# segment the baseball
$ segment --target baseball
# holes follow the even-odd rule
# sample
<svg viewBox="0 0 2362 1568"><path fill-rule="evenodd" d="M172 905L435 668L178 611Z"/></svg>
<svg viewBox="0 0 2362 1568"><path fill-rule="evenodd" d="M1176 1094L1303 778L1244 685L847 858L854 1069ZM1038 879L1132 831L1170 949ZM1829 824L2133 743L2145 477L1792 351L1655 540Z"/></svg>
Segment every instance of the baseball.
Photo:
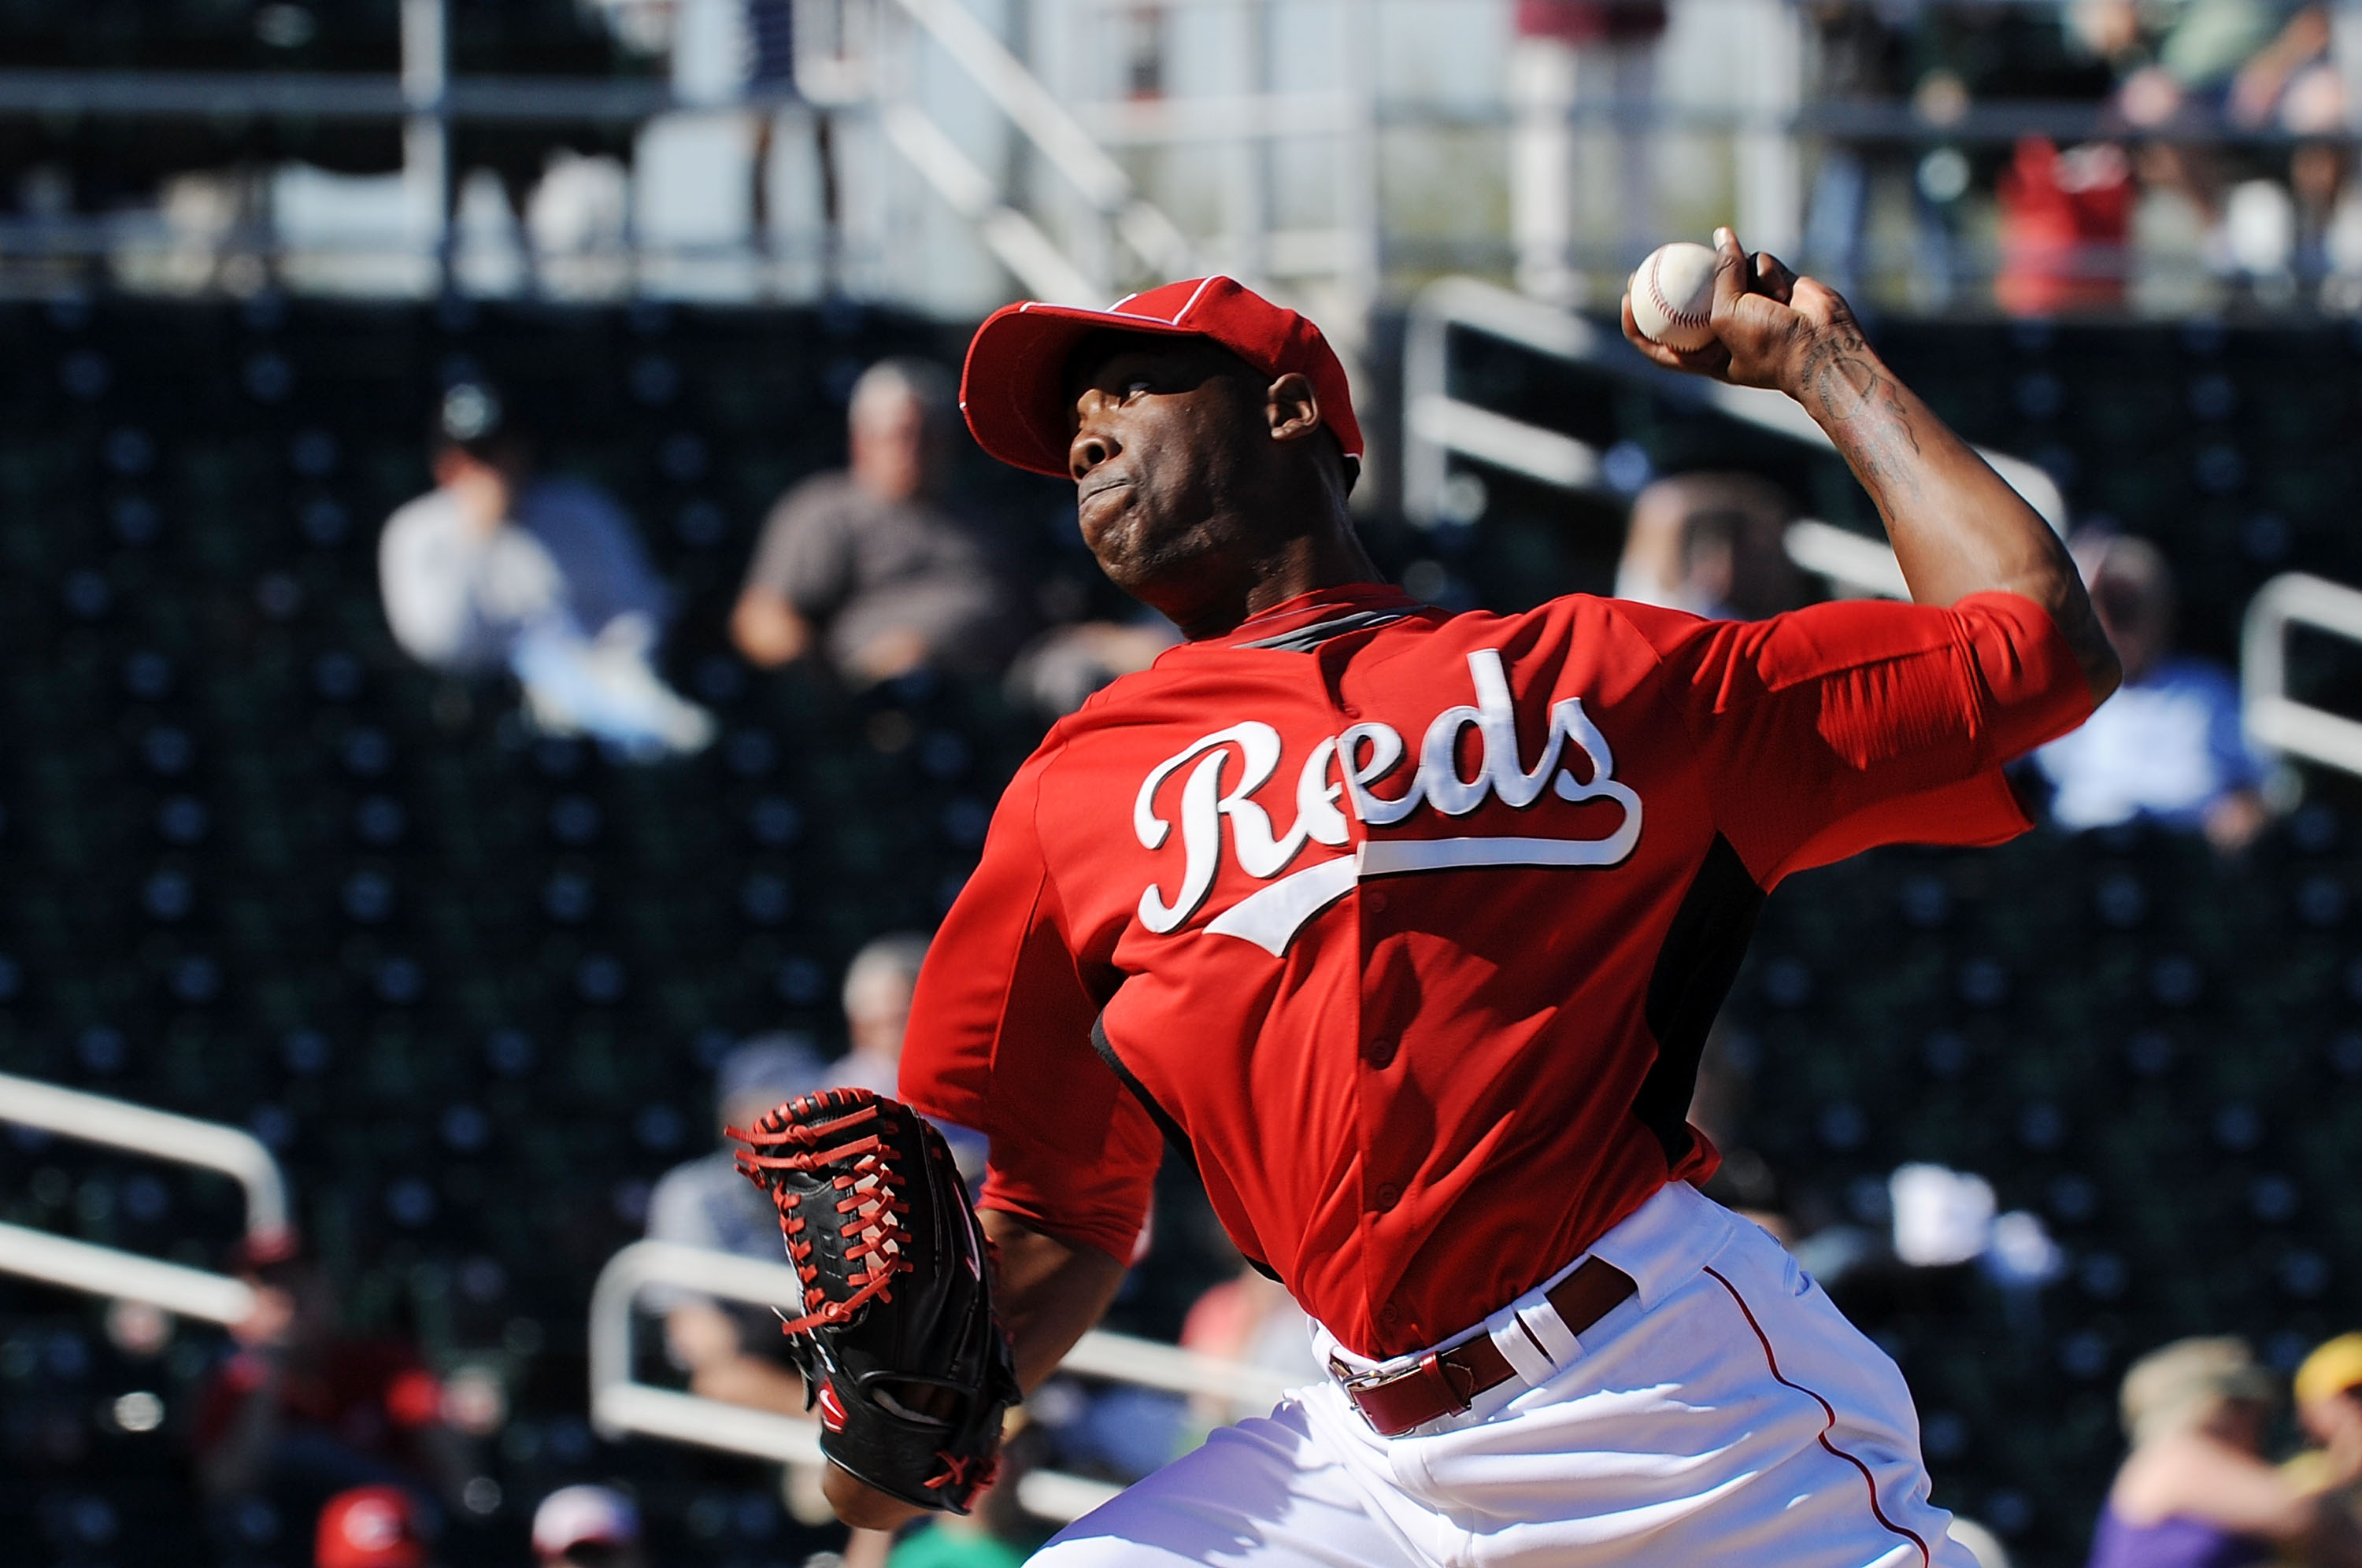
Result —
<svg viewBox="0 0 2362 1568"><path fill-rule="evenodd" d="M1716 253L1702 244L1677 241L1661 246L1646 259L1629 280L1628 292L1634 320L1641 335L1652 342L1683 353L1703 348L1714 339L1710 325Z"/></svg>

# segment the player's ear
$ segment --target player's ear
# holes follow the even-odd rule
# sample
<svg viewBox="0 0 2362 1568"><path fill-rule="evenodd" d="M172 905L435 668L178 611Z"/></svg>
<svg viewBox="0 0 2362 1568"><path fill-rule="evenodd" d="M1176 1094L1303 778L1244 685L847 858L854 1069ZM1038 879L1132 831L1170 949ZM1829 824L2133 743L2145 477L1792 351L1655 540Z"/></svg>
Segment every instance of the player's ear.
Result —
<svg viewBox="0 0 2362 1568"><path fill-rule="evenodd" d="M1322 417L1318 396L1308 378L1299 372L1286 372L1272 381L1266 390L1265 411L1270 433L1275 440L1288 441L1304 438L1320 428Z"/></svg>

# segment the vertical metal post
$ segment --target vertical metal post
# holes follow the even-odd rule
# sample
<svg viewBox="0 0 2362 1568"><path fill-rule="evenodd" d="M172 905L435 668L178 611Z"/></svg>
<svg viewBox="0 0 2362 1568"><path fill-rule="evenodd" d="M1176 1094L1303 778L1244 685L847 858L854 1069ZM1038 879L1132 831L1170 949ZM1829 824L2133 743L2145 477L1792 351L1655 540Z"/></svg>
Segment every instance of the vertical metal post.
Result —
<svg viewBox="0 0 2362 1568"><path fill-rule="evenodd" d="M1365 334L1368 317L1380 295L1385 263L1377 94L1378 35L1385 16L1383 0L1341 0L1342 57L1349 109L1341 188L1343 202L1342 225L1352 236L1341 282L1357 315L1356 329Z"/></svg>
<svg viewBox="0 0 2362 1568"><path fill-rule="evenodd" d="M1232 263L1240 279L1260 288L1266 283L1272 263L1270 246L1272 171L1275 154L1273 134L1265 127L1235 142L1228 153L1232 164L1231 178L1224 182L1228 226L1238 247ZM1239 94L1255 104L1254 115L1267 118L1272 85L1270 63L1272 19L1269 0L1241 0L1231 18L1233 58Z"/></svg>
<svg viewBox="0 0 2362 1568"><path fill-rule="evenodd" d="M1109 7L1073 0L1037 0L1029 60L1046 87L1064 104L1122 96L1127 90L1118 11ZM1021 142L1019 152L1030 173L1026 184L1011 188L1010 204L1033 207L1045 229L1092 287L1094 303L1103 304L1121 293L1115 227L1106 209L1074 180L1060 178L1058 169L1042 157L1038 146L1028 151Z"/></svg>
<svg viewBox="0 0 2362 1568"><path fill-rule="evenodd" d="M1384 0L1338 0L1338 50L1346 109L1339 140L1338 226L1346 253L1340 259L1336 286L1341 311L1332 310L1326 321L1350 376L1366 406L1375 391L1366 381L1371 322L1380 296L1385 265L1377 95L1378 30L1384 20ZM1366 511L1383 503L1381 477L1385 467L1375 449L1364 453L1363 480L1352 497L1357 509Z"/></svg>
<svg viewBox="0 0 2362 1568"><path fill-rule="evenodd" d="M1743 40L1743 58L1748 61L1748 124L1738 135L1736 149L1737 224L1743 241L1750 249L1770 250L1783 256L1795 255L1802 234L1803 198L1801 154L1792 126L1803 96L1805 20L1797 6L1785 0L1738 0L1728 6L1733 31Z"/></svg>
<svg viewBox="0 0 2362 1568"><path fill-rule="evenodd" d="M408 115L404 124L404 182L414 221L418 220L436 259L439 286L448 288L451 280L450 178L447 93L448 67L447 0L403 0L401 14L401 85Z"/></svg>

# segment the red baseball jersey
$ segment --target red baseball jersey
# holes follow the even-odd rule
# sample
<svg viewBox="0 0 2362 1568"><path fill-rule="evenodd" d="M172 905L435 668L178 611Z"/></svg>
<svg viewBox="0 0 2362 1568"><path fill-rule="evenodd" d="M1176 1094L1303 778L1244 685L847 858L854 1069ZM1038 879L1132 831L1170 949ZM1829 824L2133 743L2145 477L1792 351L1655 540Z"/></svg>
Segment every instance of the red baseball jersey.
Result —
<svg viewBox="0 0 2362 1568"><path fill-rule="evenodd" d="M900 1075L908 1100L990 1138L985 1205L1123 1260L1144 1220L1164 1140L1189 1152L1229 1235L1356 1353L1385 1358L1435 1343L1529 1291L1672 1179L1705 1177L1717 1155L1684 1121L1700 1051L1768 890L1788 873L1889 841L1993 844L2026 827L1998 766L2081 722L2091 700L2072 651L2041 608L2012 593L1978 594L1952 608L1836 602L1749 624L1576 595L1521 614L1448 613L1366 583L1308 594L1119 681L1055 727L1004 793L981 859L933 946L916 993Z"/></svg>

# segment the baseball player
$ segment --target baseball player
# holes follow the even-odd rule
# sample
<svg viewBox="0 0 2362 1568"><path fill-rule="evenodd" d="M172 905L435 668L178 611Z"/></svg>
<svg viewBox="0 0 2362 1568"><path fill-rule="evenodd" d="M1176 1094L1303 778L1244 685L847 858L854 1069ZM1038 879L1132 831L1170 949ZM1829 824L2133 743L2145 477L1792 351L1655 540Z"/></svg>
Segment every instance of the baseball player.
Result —
<svg viewBox="0 0 2362 1568"><path fill-rule="evenodd" d="M1682 356L1633 338L1660 363L1789 393L1827 430L1878 505L1916 603L1840 602L1744 624L1576 594L1519 614L1444 613L1382 581L1346 509L1363 446L1340 364L1314 325L1221 277L1169 285L1098 312L1026 304L990 317L969 349L963 404L981 445L1012 465L1075 479L1082 535L1113 580L1175 622L1188 640L1058 723L1002 797L981 862L928 955L908 1032L900 1088L917 1109L989 1135L985 1223L998 1248L995 1299L1024 1386L1043 1379L1110 1301L1144 1220L1163 1146L1192 1159L1231 1239L1304 1304L1330 1376L1154 1474L1055 1538L1045 1564L1970 1564L1932 1504L1904 1380L1768 1236L1696 1193L1718 1155L1683 1120L1700 1048L1768 891L1788 874L1891 841L1990 845L2025 830L2000 766L2082 721L2119 678L2071 562L2044 522L1882 365L1839 297L1720 232L1713 346ZM850 1523L892 1526L913 1510L838 1469L831 1497Z"/></svg>

